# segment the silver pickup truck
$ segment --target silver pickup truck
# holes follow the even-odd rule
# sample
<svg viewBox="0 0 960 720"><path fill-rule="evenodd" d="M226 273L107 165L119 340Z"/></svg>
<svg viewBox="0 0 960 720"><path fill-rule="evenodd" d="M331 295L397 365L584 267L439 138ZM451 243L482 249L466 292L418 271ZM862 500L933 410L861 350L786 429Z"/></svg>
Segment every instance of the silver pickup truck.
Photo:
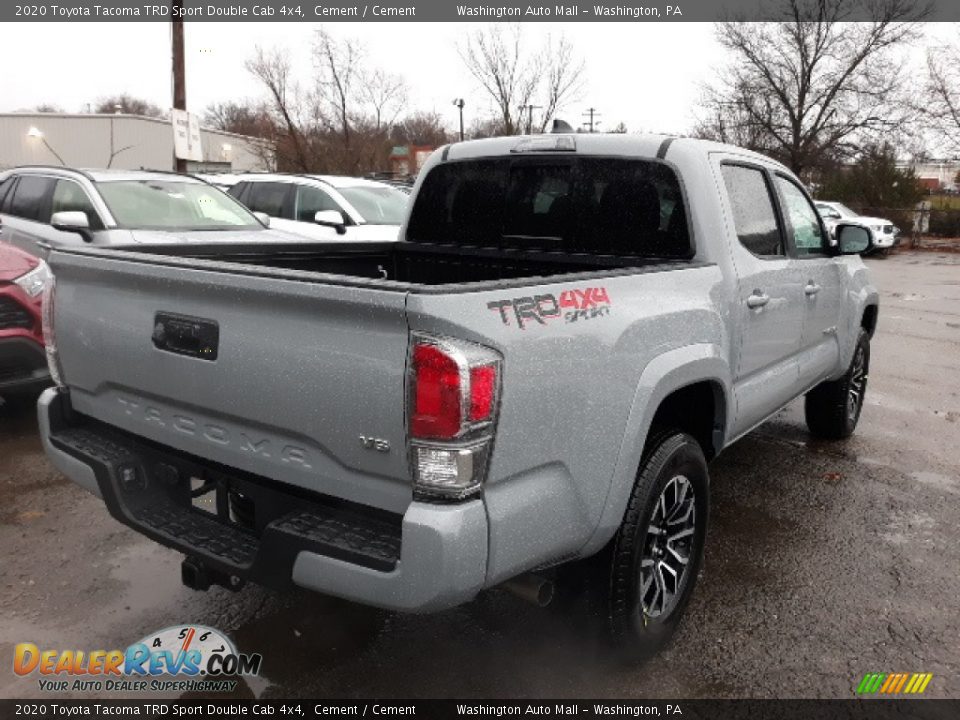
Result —
<svg viewBox="0 0 960 720"><path fill-rule="evenodd" d="M631 657L649 655L667 640L683 613L700 568L709 508L708 461L796 397L806 394L806 418L812 434L841 440L853 431L862 407L878 300L858 253L870 249L869 233L841 223L833 245L806 191L782 164L734 147L678 137L567 134L458 143L436 151L422 172L398 243L72 247L54 251L45 308L47 354L57 385L39 399L39 415L45 449L57 468L104 501L113 518L184 554L183 581L201 590L213 583L236 589L249 580L279 588L293 585L389 609L424 613L464 603L486 588L504 585L543 602L554 588L589 598L589 616L603 623L619 649Z"/></svg>

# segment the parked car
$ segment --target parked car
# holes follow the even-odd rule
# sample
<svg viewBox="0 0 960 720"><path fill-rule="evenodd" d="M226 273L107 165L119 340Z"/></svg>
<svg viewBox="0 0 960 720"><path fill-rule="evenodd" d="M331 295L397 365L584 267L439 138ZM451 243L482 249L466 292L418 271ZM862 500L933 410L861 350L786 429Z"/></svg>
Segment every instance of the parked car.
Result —
<svg viewBox="0 0 960 720"><path fill-rule="evenodd" d="M303 241L301 237L266 229L270 219L257 217L227 194L194 177L166 172L115 170L83 170L40 166L18 168L0 174L0 239L40 257L46 257L51 247L91 245L105 245L222 240L236 242Z"/></svg>
<svg viewBox="0 0 960 720"><path fill-rule="evenodd" d="M247 579L278 587L295 586L399 611L432 612L468 601L483 589L503 586L542 604L557 590L589 599L617 647L629 657L647 656L670 638L689 600L701 566L710 504L708 460L803 394L810 433L836 441L853 433L862 409L879 297L858 254L870 248L872 237L861 225L839 222L834 246L804 187L786 167L757 153L701 140L629 135L570 134L482 140L450 145L429 158L398 243L315 243L308 252L254 244L235 254L197 244L170 249L65 247L53 253L51 364L59 386L40 397L39 416L45 450L59 470L102 499L115 519L186 555L182 577L195 590L217 583L237 590Z"/></svg>
<svg viewBox="0 0 960 720"><path fill-rule="evenodd" d="M887 219L859 215L848 207L839 202L815 201L816 207L832 236L838 222L861 224L871 232L874 249L880 251L887 251L896 244L900 229Z"/></svg>
<svg viewBox="0 0 960 720"><path fill-rule="evenodd" d="M375 241L395 241L407 210L409 195L387 184L359 178L319 175L249 174L239 176L239 180L228 192L254 211L261 212L271 217L275 227L316 240Z"/></svg>
<svg viewBox="0 0 960 720"><path fill-rule="evenodd" d="M42 292L49 278L49 270L45 262L5 243L0 243L0 396L36 394L50 382L42 334L41 309Z"/></svg>

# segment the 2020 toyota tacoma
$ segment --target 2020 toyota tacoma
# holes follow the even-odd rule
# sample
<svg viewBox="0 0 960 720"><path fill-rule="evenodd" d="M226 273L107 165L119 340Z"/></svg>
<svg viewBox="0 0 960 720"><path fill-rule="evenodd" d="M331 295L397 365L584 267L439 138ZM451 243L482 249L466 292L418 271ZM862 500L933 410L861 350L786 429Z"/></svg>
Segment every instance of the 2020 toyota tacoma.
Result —
<svg viewBox="0 0 960 720"><path fill-rule="evenodd" d="M59 247L49 256L55 279L47 291L47 349L57 386L41 396L39 414L45 450L59 469L103 500L115 519L184 554L183 578L191 586L294 585L384 608L422 612L451 607L505 582L541 598L551 577L583 591L620 649L635 657L651 653L668 638L685 608L700 568L709 508L708 460L802 394L811 433L838 440L853 432L862 408L878 296L857 253L870 249L866 230L840 223L833 244L805 189L783 165L742 149L698 140L616 135L547 135L456 143L436 152L421 173L399 243Z"/></svg>

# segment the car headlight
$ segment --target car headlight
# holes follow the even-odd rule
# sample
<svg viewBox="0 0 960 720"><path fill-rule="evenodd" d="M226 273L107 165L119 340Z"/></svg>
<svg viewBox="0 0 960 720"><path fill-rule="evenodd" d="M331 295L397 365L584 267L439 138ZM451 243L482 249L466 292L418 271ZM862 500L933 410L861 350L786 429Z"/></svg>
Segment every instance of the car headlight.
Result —
<svg viewBox="0 0 960 720"><path fill-rule="evenodd" d="M876 232L881 232L882 230L882 225L873 225L872 224L871 229Z"/></svg>
<svg viewBox="0 0 960 720"><path fill-rule="evenodd" d="M31 297L37 297L42 293L51 275L48 265L42 259L37 267L16 279L13 281Z"/></svg>

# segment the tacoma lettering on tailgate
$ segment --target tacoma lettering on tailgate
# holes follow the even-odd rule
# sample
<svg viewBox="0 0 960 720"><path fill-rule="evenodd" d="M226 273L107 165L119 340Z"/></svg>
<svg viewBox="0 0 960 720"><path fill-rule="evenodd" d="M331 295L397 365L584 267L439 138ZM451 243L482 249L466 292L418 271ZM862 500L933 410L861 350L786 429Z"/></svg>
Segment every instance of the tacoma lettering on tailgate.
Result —
<svg viewBox="0 0 960 720"><path fill-rule="evenodd" d="M530 321L544 326L550 320L563 318L565 323L569 323L601 317L608 315L612 304L605 287L588 287L583 289L573 289L561 291L559 298L550 293L492 301L487 304L488 309L498 311L504 325L511 325L511 317L515 318L517 327L524 330Z"/></svg>

